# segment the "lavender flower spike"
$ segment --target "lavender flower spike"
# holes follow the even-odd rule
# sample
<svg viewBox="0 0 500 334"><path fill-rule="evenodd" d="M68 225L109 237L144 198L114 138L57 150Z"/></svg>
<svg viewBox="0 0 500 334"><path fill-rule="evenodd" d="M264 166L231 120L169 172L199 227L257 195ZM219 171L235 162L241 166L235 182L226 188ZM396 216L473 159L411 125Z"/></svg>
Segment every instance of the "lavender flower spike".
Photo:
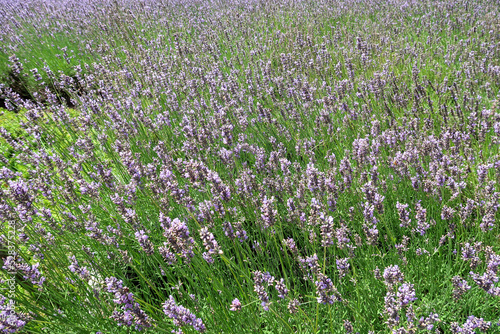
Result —
<svg viewBox="0 0 500 334"><path fill-rule="evenodd" d="M236 298L232 301L230 309L232 311L240 311L242 306L240 301Z"/></svg>
<svg viewBox="0 0 500 334"><path fill-rule="evenodd" d="M186 308L180 305L177 305L172 295L171 294L169 298L163 305L164 313L173 320L174 324L179 327L186 326L191 326L197 331L202 333L206 331L206 327L203 323L202 319L198 318Z"/></svg>

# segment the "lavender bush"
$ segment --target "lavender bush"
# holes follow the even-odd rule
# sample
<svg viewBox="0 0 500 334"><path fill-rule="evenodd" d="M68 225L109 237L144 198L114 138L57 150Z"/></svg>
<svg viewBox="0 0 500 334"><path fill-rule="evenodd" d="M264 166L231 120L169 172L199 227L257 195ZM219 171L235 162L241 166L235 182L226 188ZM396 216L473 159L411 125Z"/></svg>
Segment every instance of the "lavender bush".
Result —
<svg viewBox="0 0 500 334"><path fill-rule="evenodd" d="M0 332L71 333L457 333L500 332L500 223L500 14L497 0L420 1L322 0L253 1L121 0L0 0L0 233L1 283Z"/></svg>

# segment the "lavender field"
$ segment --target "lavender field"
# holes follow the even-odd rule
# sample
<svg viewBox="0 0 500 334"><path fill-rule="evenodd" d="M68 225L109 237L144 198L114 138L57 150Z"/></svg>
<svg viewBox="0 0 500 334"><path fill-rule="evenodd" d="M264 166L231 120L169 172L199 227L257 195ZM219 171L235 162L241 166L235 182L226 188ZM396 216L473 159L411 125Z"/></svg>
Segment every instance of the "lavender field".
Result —
<svg viewBox="0 0 500 334"><path fill-rule="evenodd" d="M495 0L0 0L0 333L395 333L500 333L500 3Z"/></svg>

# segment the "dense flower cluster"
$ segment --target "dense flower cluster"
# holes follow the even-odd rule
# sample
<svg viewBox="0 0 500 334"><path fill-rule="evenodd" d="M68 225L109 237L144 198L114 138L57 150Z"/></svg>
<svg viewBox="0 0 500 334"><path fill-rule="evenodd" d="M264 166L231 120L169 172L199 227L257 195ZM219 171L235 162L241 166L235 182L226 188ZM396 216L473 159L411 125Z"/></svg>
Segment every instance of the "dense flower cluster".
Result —
<svg viewBox="0 0 500 334"><path fill-rule="evenodd" d="M106 290L108 292L114 294L113 302L120 305L120 311L115 310L111 318L118 322L118 325L123 326L130 326L134 325L136 330L147 328L152 326L152 321L147 314L142 311L139 304L135 302L133 294L127 287L123 286L123 281L113 277L105 278Z"/></svg>
<svg viewBox="0 0 500 334"><path fill-rule="evenodd" d="M203 257L208 263L212 263L214 260L212 256L215 254L223 254L223 252L220 248L212 233L208 231L208 227L204 227L200 229L200 237L207 251L207 252L203 253Z"/></svg>
<svg viewBox="0 0 500 334"><path fill-rule="evenodd" d="M269 311L269 296L266 290L266 286L272 286L275 280L274 277L269 274L269 272L263 273L259 271L255 271L251 274L253 274L254 286L254 290L257 294L258 297L261 302L261 305L265 311Z"/></svg>
<svg viewBox="0 0 500 334"><path fill-rule="evenodd" d="M74 256L70 256L69 259L71 261L71 265L69 266L68 267L69 270L74 273L77 273L82 279L87 280L90 278L90 273L87 267L81 267L76 259L77 258L73 255Z"/></svg>
<svg viewBox="0 0 500 334"><path fill-rule="evenodd" d="M491 326L491 322L484 321L484 319L482 318L478 318L472 315L470 316L469 316L464 324L460 326L458 323L452 323L451 326L452 333L456 333L471 334L475 333L475 329L479 329L482 332L487 332L488 330Z"/></svg>
<svg viewBox="0 0 500 334"><path fill-rule="evenodd" d="M416 320L416 315L413 306L413 302L417 300L414 284L404 283L404 274L400 271L399 266L395 265L385 268L383 275L384 282L388 290L385 299L385 307L384 312L387 316L386 323L393 331L393 333L411 333L415 332L417 328L430 330L434 329L434 323L440 320L437 314L431 313L427 318L421 317L417 325ZM406 320L406 326L398 327L404 324L400 315L404 312Z"/></svg>
<svg viewBox="0 0 500 334"><path fill-rule="evenodd" d="M4 296L0 296L0 333L15 333L23 329L27 322L33 318L26 314L16 312L14 306L14 302L11 300L7 300Z"/></svg>
<svg viewBox="0 0 500 334"><path fill-rule="evenodd" d="M165 230L163 234L168 241L169 242L164 242L164 246L159 247L159 252L169 264L176 262L176 255L177 255L189 261L194 255L193 249L194 245L194 239L190 236L189 229L185 222L183 222L177 218L176 218L167 225L162 225Z"/></svg>
<svg viewBox="0 0 500 334"><path fill-rule="evenodd" d="M153 245L149 239L148 235L145 234L145 231L142 230L135 232L135 236L139 242L144 252L145 252L149 255L153 254L154 253L154 249Z"/></svg>
<svg viewBox="0 0 500 334"><path fill-rule="evenodd" d="M40 264L29 265L23 262L19 257L15 256L9 256L4 259L2 269L6 270L9 274L15 274L18 272L22 274L24 279L30 281L31 283L42 287L46 279L38 269Z"/></svg>
<svg viewBox="0 0 500 334"><path fill-rule="evenodd" d="M496 254L492 251L492 249L489 245L486 251L487 257L487 268L485 273L481 275L475 273L471 271L470 274L475 283L489 294L495 296L500 296L500 287L494 285L499 281L498 267L500 266L500 256Z"/></svg>
<svg viewBox="0 0 500 334"><path fill-rule="evenodd" d="M164 302L163 306L163 310L166 315L173 320L174 324L179 327L186 326L192 326L196 331L201 332L205 332L206 328L201 319L197 317L186 308L176 303L174 298L171 295L168 300Z"/></svg>
<svg viewBox="0 0 500 334"><path fill-rule="evenodd" d="M452 278L453 288L453 296L455 300L456 300L460 299L465 292L471 289L470 285L468 285L467 281L463 279L459 276L455 276Z"/></svg>

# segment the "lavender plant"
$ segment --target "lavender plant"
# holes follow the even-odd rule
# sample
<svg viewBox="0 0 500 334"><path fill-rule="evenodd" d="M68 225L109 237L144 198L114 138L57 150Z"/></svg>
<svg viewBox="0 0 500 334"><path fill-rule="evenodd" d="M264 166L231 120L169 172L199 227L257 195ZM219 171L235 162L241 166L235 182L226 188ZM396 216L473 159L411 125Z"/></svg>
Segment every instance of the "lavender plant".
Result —
<svg viewBox="0 0 500 334"><path fill-rule="evenodd" d="M496 0L421 1L321 0L250 1L126 0L34 0L22 1L0 0L0 247L0 331L47 333L199 333L467 333L500 331L499 241L500 169L500 16Z"/></svg>

